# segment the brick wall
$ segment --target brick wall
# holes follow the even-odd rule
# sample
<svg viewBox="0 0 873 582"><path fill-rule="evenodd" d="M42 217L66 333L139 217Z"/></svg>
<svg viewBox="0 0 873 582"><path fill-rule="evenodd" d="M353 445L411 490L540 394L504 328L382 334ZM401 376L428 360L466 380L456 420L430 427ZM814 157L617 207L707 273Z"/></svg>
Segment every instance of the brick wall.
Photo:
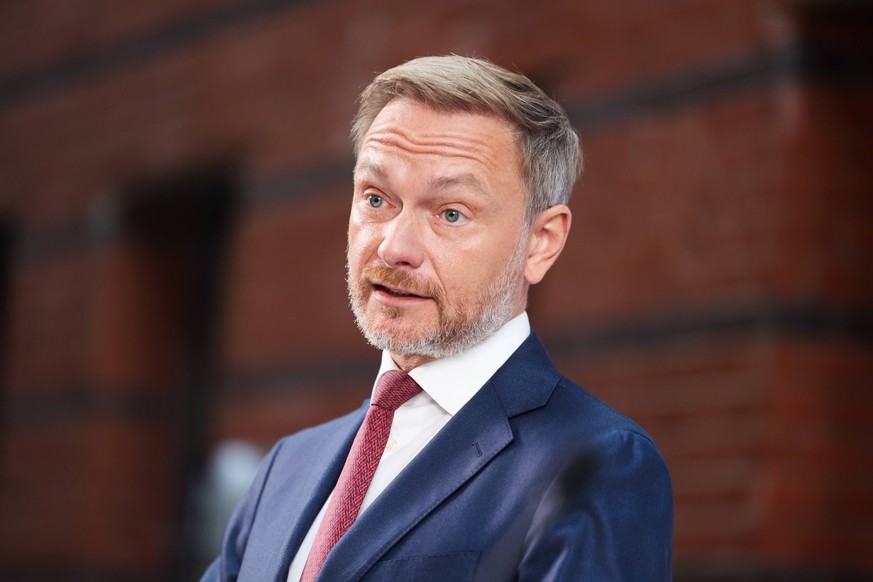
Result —
<svg viewBox="0 0 873 582"><path fill-rule="evenodd" d="M0 225L10 233L3 336L0 441L0 575L6 579L187 579L191 565L184 527L189 485L211 445L230 437L261 443L356 407L372 379L378 357L357 334L346 304L343 269L351 164L347 133L356 95L373 74L413 56L454 52L481 55L525 71L563 102L582 134L587 170L573 200L574 232L562 258L530 298L531 319L564 372L648 428L667 457L677 494L675 576L683 580L826 580L873 573L872 485L873 255L871 179L871 10L854 2L643 2L495 2L212 1L109 3L81 0L68 6L41 0L0 5ZM211 332L193 342L185 262L159 244L141 244L130 224L139 198L168 183L185 197L185 180L222 176L235 208L221 239Z"/></svg>

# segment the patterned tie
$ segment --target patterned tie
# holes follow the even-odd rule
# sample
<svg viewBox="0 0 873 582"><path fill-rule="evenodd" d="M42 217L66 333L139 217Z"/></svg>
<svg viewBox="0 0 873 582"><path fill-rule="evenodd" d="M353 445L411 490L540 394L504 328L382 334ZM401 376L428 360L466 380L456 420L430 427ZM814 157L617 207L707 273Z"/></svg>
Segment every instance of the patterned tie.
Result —
<svg viewBox="0 0 873 582"><path fill-rule="evenodd" d="M355 521L373 476L379 463L388 439L395 410L422 389L407 373L400 371L388 371L379 378L374 396L363 423L356 436L317 533L301 577L301 582L313 582L332 548Z"/></svg>

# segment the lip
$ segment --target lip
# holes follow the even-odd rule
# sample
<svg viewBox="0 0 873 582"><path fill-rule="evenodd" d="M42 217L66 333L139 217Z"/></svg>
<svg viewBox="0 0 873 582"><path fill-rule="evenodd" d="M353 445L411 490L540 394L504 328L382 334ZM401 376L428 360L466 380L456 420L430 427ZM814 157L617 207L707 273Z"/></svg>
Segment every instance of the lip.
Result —
<svg viewBox="0 0 873 582"><path fill-rule="evenodd" d="M430 297L421 296L413 294L409 291L396 287L391 286L375 281L371 281L370 284L375 298L382 303L389 305L402 306L431 300ZM395 293L408 293L408 295L399 295Z"/></svg>

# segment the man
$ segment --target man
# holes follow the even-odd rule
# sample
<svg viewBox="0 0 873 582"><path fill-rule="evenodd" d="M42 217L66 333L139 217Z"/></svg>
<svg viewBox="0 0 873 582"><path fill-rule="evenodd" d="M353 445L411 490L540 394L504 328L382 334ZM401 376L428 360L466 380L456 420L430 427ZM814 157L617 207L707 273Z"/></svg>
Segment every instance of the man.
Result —
<svg viewBox="0 0 873 582"><path fill-rule="evenodd" d="M348 238L348 287L354 314L366 340L384 352L372 403L345 417L280 440L268 455L228 527L221 554L203 580L327 581L390 580L414 581L591 580L666 581L671 577L672 495L667 468L646 432L559 374L530 327L525 310L528 287L539 282L560 254L570 229L571 215L566 204L582 166L578 138L561 108L524 77L480 60L454 56L416 59L378 76L362 95L353 130L356 162Z"/></svg>

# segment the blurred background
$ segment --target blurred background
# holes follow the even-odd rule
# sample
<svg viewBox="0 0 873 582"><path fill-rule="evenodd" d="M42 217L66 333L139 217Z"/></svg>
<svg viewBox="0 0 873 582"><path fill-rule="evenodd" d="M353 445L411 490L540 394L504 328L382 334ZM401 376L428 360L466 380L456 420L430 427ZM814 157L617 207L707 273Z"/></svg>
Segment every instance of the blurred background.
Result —
<svg viewBox="0 0 873 582"><path fill-rule="evenodd" d="M0 580L193 580L212 556L228 511L260 457L278 437L355 408L368 395L379 357L359 336L347 307L344 277L345 234L353 163L347 135L358 92L377 73L418 55L455 53L481 56L524 72L564 104L582 135L587 170L571 204L575 219L568 248L544 282L532 290L529 314L563 372L649 429L670 464L676 495L675 580L680 581L868 580L873 578L873 13L869 2L842 0L538 0L309 0L6 0L0 8Z"/></svg>

